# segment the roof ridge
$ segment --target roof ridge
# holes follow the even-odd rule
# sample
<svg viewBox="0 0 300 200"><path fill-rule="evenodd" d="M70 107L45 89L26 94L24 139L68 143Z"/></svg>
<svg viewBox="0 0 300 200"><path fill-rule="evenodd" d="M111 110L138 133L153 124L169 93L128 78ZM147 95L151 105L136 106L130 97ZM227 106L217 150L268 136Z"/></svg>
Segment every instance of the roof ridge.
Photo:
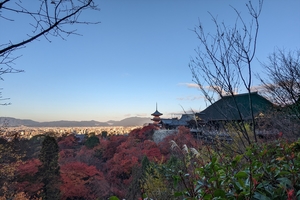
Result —
<svg viewBox="0 0 300 200"><path fill-rule="evenodd" d="M241 93L232 95L226 95L221 98L229 97L238 96L242 96L252 94L258 94L258 92L256 91L254 92L247 93L249 92L245 93Z"/></svg>

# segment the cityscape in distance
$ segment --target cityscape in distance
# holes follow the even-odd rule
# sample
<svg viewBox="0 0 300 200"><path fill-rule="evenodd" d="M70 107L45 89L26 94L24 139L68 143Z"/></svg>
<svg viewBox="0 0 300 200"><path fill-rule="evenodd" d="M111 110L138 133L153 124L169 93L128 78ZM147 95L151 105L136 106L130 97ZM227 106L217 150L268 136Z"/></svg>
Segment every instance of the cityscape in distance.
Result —
<svg viewBox="0 0 300 200"><path fill-rule="evenodd" d="M118 126L122 126L126 127L133 126L142 126L145 124L151 123L151 118L141 117L131 117L120 120L121 121L110 120L106 122L101 122L93 120L87 121L74 121L62 120L58 121L40 122L35 121L28 119L18 119L10 117L0 117L0 126L15 127L23 126L30 127L89 127Z"/></svg>
<svg viewBox="0 0 300 200"><path fill-rule="evenodd" d="M151 123L151 118L139 117L131 117L118 121L110 120L106 122L101 122L93 120L87 121L69 121L65 120L57 121L43 122L39 122L27 119L19 119L8 117L0 117L0 131L5 132L7 137L10 138L14 135L22 136L20 137L25 138L31 138L31 137L49 132L53 132L59 136L66 134L87 134L94 133L95 135L99 135L105 132L109 135L122 134L127 134L134 129L138 128Z"/></svg>

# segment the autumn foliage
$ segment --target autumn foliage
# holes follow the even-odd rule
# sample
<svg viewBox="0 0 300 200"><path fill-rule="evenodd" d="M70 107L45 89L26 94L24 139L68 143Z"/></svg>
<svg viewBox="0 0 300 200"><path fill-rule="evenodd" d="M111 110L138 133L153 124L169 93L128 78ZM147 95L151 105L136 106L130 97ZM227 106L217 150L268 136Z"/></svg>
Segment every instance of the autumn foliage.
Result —
<svg viewBox="0 0 300 200"><path fill-rule="evenodd" d="M19 162L16 171L17 179L18 181L15 186L18 191L23 193L26 196L32 198L36 197L43 185L41 182L37 181L37 177L38 169L41 165L42 164L40 160L38 159L33 159L23 162Z"/></svg>
<svg viewBox="0 0 300 200"><path fill-rule="evenodd" d="M157 127L151 125L133 130L127 135L110 135L104 138L100 136L93 136L96 142L90 141L87 144L78 142L77 138L71 134L60 138L56 138L59 149L58 155L59 171L59 178L57 180L60 192L60 199L66 200L69 199L106 199L112 196L117 196L124 199L128 193L128 188L133 188L139 194L140 187L131 185L134 183L140 184L138 180L142 172L142 160L146 157L150 162L159 163L165 163L170 156L170 140L174 140L181 144L197 145L197 143L185 128L180 128L177 135L175 134L168 137L160 143L155 143L152 138L153 134ZM41 169L42 162L37 157L19 162L15 171L16 181L13 185L17 195L22 196L23 199L31 199L38 198L38 194L42 193L43 183L40 178L39 169ZM38 151L36 155L41 155Z"/></svg>
<svg viewBox="0 0 300 200"><path fill-rule="evenodd" d="M98 195L104 195L107 190L107 184L105 181L103 173L94 166L88 166L87 164L80 162L72 162L61 166L61 172L62 184L60 188L62 193L62 199L73 199L77 198L90 199L96 199Z"/></svg>
<svg viewBox="0 0 300 200"><path fill-rule="evenodd" d="M27 175L31 175L31 176L37 173L38 172L38 168L41 164L41 161L38 159L33 159L23 162L19 162L18 165L17 171L18 175L22 177Z"/></svg>

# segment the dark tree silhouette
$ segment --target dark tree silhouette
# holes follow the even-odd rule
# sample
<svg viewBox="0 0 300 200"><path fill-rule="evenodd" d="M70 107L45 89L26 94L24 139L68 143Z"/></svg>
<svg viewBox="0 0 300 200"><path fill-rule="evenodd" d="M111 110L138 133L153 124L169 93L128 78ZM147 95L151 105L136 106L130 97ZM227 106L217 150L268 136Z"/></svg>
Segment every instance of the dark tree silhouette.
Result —
<svg viewBox="0 0 300 200"><path fill-rule="evenodd" d="M58 158L59 148L55 138L47 135L44 140L42 144L42 148L40 153L39 158L42 164L39 168L38 174L40 179L43 184L41 195L42 199L48 200L53 199L59 199L60 195L59 185L60 169L58 162Z"/></svg>
<svg viewBox="0 0 300 200"><path fill-rule="evenodd" d="M100 143L100 141L98 137L94 135L92 135L89 137L88 138L85 143L85 146L90 149L94 148L96 146Z"/></svg>

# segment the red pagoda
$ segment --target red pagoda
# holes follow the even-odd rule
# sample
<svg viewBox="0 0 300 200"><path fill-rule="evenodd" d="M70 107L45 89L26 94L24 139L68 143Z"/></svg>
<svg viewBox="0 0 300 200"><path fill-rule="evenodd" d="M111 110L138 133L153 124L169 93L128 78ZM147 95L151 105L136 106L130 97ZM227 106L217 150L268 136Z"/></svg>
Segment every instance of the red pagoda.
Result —
<svg viewBox="0 0 300 200"><path fill-rule="evenodd" d="M156 111L150 115L154 116L153 119L151 119L153 122L153 124L158 124L159 123L161 119L160 118L161 115L164 115L158 111L157 108L157 103L156 106Z"/></svg>

